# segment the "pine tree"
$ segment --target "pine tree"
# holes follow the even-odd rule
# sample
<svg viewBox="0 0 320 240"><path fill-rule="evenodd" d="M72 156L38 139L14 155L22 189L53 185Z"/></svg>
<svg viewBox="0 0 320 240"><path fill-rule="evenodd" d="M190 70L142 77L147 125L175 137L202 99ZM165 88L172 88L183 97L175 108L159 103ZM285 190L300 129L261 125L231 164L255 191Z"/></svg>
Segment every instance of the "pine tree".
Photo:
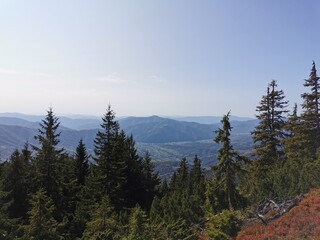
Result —
<svg viewBox="0 0 320 240"><path fill-rule="evenodd" d="M214 140L217 143L222 145L219 150L217 158L218 162L217 165L213 166L214 176L220 189L222 189L225 191L225 195L228 205L229 210L232 210L241 206L241 202L237 188L237 177L242 170L242 165L246 159L239 155L232 147L230 138L231 126L229 121L230 111L226 116L225 114L221 122L223 127L216 130L217 135Z"/></svg>
<svg viewBox="0 0 320 240"><path fill-rule="evenodd" d="M57 231L58 225L57 221L53 218L53 214L55 210L54 204L51 198L47 196L46 192L42 188L34 194L31 201L31 209L29 212L29 224L25 226L25 234L24 239L33 239L37 240L44 239L53 240L60 239Z"/></svg>
<svg viewBox="0 0 320 240"><path fill-rule="evenodd" d="M301 117L304 127L305 134L305 138L309 141L311 156L314 160L316 157L316 151L320 144L320 83L319 81L320 77L318 77L315 62L313 62L311 71L308 79L305 80L304 87L310 88L310 92L304 93L301 96L304 101L302 105L303 113L302 111Z"/></svg>

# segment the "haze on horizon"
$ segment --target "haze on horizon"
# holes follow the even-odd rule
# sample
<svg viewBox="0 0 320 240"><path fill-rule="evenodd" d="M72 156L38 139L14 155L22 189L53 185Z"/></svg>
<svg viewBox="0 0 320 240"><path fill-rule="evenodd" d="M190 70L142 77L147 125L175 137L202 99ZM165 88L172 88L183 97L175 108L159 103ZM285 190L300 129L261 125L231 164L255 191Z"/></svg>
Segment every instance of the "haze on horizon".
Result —
<svg viewBox="0 0 320 240"><path fill-rule="evenodd" d="M267 84L273 79L277 80L279 88L284 90L285 94L291 105L295 102L301 103L300 94L304 91L303 80L309 76L312 60L320 65L319 18L320 2L315 0L298 1L257 1L253 0L233 1L229 0L203 1L179 0L175 1L165 0L112 1L96 0L89 1L81 0L56 1L44 0L1 0L0 5L0 77L1 81L0 112L17 112L29 114L43 114L51 105L58 114L84 114L101 116L110 102L118 116L180 115L185 116L219 116L231 110L233 115L253 117L255 113L255 109L266 90Z"/></svg>

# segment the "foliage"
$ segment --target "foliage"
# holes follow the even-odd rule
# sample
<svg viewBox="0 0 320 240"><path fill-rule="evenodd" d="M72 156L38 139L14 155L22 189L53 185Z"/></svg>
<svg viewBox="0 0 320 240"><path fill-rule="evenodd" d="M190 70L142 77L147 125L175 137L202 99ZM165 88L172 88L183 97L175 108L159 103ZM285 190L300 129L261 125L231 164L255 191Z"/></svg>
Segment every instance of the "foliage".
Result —
<svg viewBox="0 0 320 240"><path fill-rule="evenodd" d="M143 240L148 239L151 237L149 235L150 233L148 228L147 217L145 213L140 207L138 204L134 209L133 207L129 220L129 233L127 239L130 240Z"/></svg>
<svg viewBox="0 0 320 240"><path fill-rule="evenodd" d="M113 207L112 206L108 197L104 196L101 200L101 201L96 207L91 217L91 221L88 221L87 226L84 232L84 239L112 239L115 234L116 228L116 218Z"/></svg>
<svg viewBox="0 0 320 240"><path fill-rule="evenodd" d="M244 218L244 214L240 211L228 210L223 210L222 212L216 215L210 214L207 218L206 227L205 225L206 232L205 234L208 239L218 239L216 240L230 239L230 237L234 237L239 230L240 230L241 224Z"/></svg>
<svg viewBox="0 0 320 240"><path fill-rule="evenodd" d="M58 225L57 221L53 218L53 214L55 210L54 204L50 197L49 198L44 190L45 189L41 189L36 192L31 201L31 210L28 212L29 216L29 223L25 227L25 234L24 238L27 239L53 239L51 240L60 239L57 231Z"/></svg>

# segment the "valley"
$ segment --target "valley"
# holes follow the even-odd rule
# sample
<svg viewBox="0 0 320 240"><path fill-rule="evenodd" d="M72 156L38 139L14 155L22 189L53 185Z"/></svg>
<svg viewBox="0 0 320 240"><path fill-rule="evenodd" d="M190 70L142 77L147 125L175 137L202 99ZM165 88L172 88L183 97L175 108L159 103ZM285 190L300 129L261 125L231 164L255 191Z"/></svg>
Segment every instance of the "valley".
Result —
<svg viewBox="0 0 320 240"><path fill-rule="evenodd" d="M199 117L177 118L191 121L183 121L155 116L149 117L131 117L117 118L121 128L128 135L132 134L135 140L139 155L143 156L148 152L151 156L157 170L162 175L166 175L172 173L177 166L180 160L184 157L191 163L196 154L200 158L204 167L208 168L216 162L217 149L220 147L212 141L215 135L214 131L219 127L218 117ZM8 158L15 149L22 149L27 141L30 145L34 145L38 143L34 138L38 133L39 124L41 120L41 116L37 116L18 114L0 114L0 154L2 161ZM74 153L76 147L81 137L88 150L89 154L93 155L94 142L101 120L98 118L73 118L61 116L59 119L61 123L59 128L61 133L59 146L64 148L70 153ZM245 118L239 118L235 117L231 123L233 127L232 132L232 140L234 147L242 154L248 154L252 146L251 134L250 133L258 121ZM209 119L213 120L213 124L204 124L199 122L205 122ZM191 122L196 119L198 122Z"/></svg>

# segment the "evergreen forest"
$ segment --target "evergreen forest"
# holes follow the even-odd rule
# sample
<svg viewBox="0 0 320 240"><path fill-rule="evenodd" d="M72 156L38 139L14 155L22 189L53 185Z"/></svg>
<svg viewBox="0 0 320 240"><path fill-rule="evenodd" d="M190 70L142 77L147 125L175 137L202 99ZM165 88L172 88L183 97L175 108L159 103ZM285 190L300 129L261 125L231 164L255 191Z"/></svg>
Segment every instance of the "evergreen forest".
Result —
<svg viewBox="0 0 320 240"><path fill-rule="evenodd" d="M301 104L294 104L293 109L288 109L289 103L283 90L279 89L277 81L273 80L266 86L266 90L256 108L256 118L260 121L252 133L254 145L250 155L242 156L233 146L231 141L232 129L229 112L224 115L219 129L212 133L213 139L220 147L217 157L218 163L209 169L204 169L197 155L192 159L181 158L179 166L170 178L162 179L154 170L152 157L148 152L141 156L137 152L133 135L129 136L121 130L112 107L108 105L101 122L101 127L94 140L94 154L90 156L82 139L79 139L79 143L74 155L59 146L59 120L51 107L39 126L38 133L35 137L37 145L26 143L23 149L14 151L10 158L0 164L0 239L52 240L63 239L134 240L186 240L209 239L229 239L237 234L251 207L266 198L286 199L308 191L320 185L320 82L314 61L309 76L303 83L305 91L301 95Z"/></svg>

